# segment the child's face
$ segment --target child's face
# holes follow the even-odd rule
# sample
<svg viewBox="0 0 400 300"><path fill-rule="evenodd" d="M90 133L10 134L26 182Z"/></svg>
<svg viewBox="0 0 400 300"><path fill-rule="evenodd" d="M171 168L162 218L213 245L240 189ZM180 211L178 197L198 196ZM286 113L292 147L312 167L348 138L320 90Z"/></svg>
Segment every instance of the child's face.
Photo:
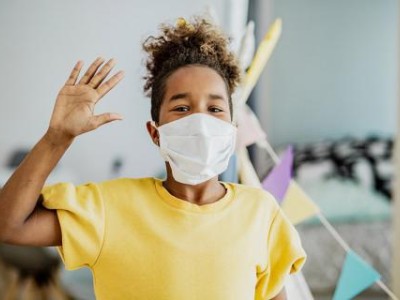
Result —
<svg viewBox="0 0 400 300"><path fill-rule="evenodd" d="M166 82L164 98L160 109L158 126L162 125L194 113L205 113L225 121L231 122L231 117L229 103L229 98L226 85L223 79L216 71L209 67L193 65L180 68L175 71L167 78ZM147 128L154 143L158 145L158 138L156 130L148 123Z"/></svg>

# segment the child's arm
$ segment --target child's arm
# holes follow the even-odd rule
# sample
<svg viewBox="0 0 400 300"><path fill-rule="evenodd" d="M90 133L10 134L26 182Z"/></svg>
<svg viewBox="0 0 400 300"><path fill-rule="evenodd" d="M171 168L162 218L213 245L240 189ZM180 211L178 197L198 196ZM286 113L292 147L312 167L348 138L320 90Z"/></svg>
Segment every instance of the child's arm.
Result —
<svg viewBox="0 0 400 300"><path fill-rule="evenodd" d="M77 84L77 81L82 65L81 61L77 63L58 95L48 130L30 152L0 191L0 241L12 244L42 246L61 245L61 231L56 212L45 209L40 203L40 193L48 176L71 144L76 136L95 129L104 124L122 118L118 114L108 113L96 116L94 112L95 104L107 93L118 84L123 77L123 73L119 72L106 81L103 82L116 63L112 59L99 70L104 60L99 57L89 68Z"/></svg>

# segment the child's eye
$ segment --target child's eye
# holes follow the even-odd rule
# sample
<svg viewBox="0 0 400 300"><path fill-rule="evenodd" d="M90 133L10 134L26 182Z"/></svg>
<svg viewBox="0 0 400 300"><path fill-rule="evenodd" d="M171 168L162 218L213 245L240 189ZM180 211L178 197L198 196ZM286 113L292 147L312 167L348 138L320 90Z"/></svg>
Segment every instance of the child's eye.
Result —
<svg viewBox="0 0 400 300"><path fill-rule="evenodd" d="M172 110L182 112L186 112L190 109L186 106L178 106L180 107L176 107Z"/></svg>
<svg viewBox="0 0 400 300"><path fill-rule="evenodd" d="M215 113L219 112L223 112L223 110L217 107L212 107L209 109L211 112L215 112Z"/></svg>

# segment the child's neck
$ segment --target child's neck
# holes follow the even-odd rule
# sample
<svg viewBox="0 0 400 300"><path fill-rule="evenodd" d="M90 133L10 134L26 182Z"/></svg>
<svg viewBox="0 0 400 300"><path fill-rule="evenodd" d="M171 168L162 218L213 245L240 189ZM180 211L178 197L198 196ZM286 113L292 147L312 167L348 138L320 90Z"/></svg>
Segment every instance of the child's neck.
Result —
<svg viewBox="0 0 400 300"><path fill-rule="evenodd" d="M171 169L167 163L167 179L163 183L164 188L166 188L169 193L176 197L180 199L199 205L209 204L217 201L225 195L226 191L225 187L218 181L218 175L204 182L197 185L190 185L181 183L176 181L173 177Z"/></svg>

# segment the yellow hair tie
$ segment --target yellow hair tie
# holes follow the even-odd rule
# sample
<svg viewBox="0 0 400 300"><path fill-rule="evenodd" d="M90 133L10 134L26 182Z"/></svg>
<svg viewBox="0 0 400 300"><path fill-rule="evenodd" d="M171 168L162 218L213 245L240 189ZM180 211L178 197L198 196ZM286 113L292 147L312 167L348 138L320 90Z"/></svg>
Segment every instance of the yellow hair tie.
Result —
<svg viewBox="0 0 400 300"><path fill-rule="evenodd" d="M178 18L176 22L177 26L182 27L183 27L187 24L186 20L182 17L181 17L179 18Z"/></svg>

